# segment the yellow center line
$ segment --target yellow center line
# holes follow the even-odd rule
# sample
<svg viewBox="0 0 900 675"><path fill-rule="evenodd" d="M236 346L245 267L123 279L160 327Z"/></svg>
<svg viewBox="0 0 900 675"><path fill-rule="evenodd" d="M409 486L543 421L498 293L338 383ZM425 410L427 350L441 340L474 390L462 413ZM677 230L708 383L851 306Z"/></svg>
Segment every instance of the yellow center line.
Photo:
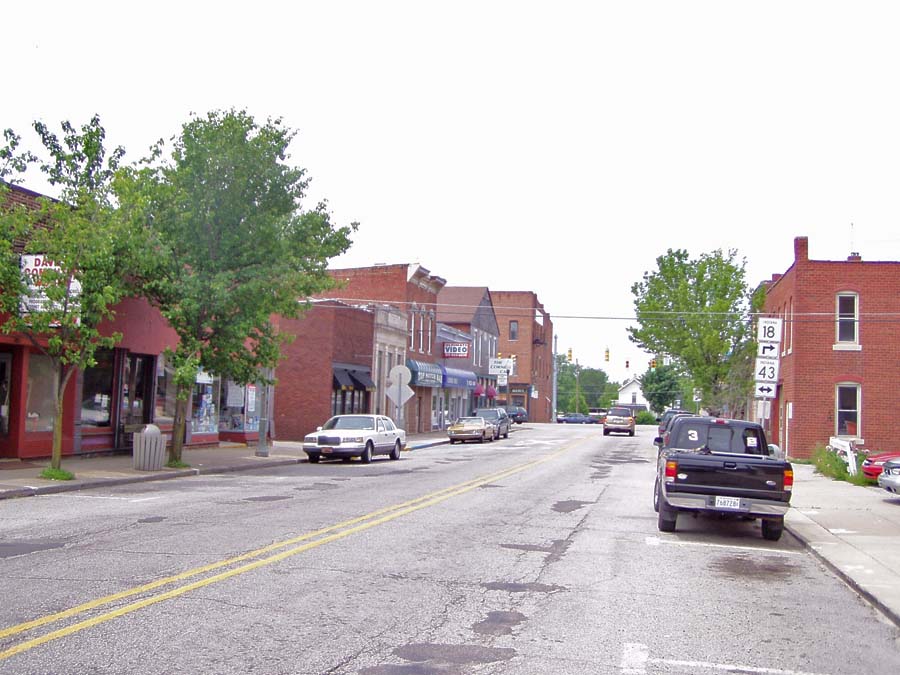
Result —
<svg viewBox="0 0 900 675"><path fill-rule="evenodd" d="M274 563L325 544L330 543L460 495L496 480L508 477L553 459L587 439L580 439L536 460L449 487L409 501L380 509L352 519L215 563L197 568L89 602L57 613L4 629L0 633L0 639L83 613L92 609L176 582L303 542L307 543L138 601L18 644L0 652L0 661L51 641L58 639L189 592Z"/></svg>

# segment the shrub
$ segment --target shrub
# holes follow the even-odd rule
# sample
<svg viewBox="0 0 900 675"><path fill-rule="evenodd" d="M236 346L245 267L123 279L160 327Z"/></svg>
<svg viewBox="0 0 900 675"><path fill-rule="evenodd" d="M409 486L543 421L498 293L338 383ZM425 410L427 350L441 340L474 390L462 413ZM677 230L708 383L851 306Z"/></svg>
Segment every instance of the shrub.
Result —
<svg viewBox="0 0 900 675"><path fill-rule="evenodd" d="M656 416L652 413L648 411L638 411L636 416L635 421L637 425L656 425L657 423Z"/></svg>
<svg viewBox="0 0 900 675"><path fill-rule="evenodd" d="M822 446L817 446L813 456L813 462L818 472L823 475L838 480L850 482L857 485L870 485L871 481L865 477L861 469L865 456L860 453L856 454L857 468L857 474L852 477L849 473L846 461L836 453L828 450Z"/></svg>

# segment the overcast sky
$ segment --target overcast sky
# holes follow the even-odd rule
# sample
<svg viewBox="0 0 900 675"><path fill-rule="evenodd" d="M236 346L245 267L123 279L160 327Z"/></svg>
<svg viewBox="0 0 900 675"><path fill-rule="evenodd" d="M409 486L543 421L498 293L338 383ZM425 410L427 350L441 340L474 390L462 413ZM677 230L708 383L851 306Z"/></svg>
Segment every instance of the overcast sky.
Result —
<svg viewBox="0 0 900 675"><path fill-rule="evenodd" d="M351 251L332 262L335 267L417 262L452 285L483 285L496 290L533 290L553 317L560 353L571 347L582 365L604 368L616 381L643 372L649 359L626 340L626 320L588 318L633 316L631 288L668 248L684 248L692 255L732 247L747 259L748 279L753 285L791 266L794 236L808 235L810 258L840 260L857 250L865 260L900 260L900 87L900 2L724 2L422 2L159 2L33 2L4 5L0 52L5 68L0 127L13 127L34 146L31 121L83 123L98 112L111 145L124 145L132 161L142 157L153 140L174 135L192 113L243 107L258 118L279 117L298 132L291 159L313 177L307 207L326 197L338 224L360 221ZM37 177L24 185L45 192Z"/></svg>

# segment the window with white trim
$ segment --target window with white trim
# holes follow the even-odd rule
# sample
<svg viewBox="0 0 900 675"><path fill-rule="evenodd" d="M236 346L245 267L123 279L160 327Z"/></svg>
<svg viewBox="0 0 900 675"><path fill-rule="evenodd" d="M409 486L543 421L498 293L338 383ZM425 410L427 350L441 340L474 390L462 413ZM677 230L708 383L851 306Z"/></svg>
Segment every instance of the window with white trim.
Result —
<svg viewBox="0 0 900 675"><path fill-rule="evenodd" d="M414 311L409 311L409 349L413 350L415 346L415 324L416 320Z"/></svg>
<svg viewBox="0 0 900 675"><path fill-rule="evenodd" d="M420 312L419 317L419 346L418 350L420 353L424 353L424 328L425 316L424 312Z"/></svg>
<svg viewBox="0 0 900 675"><path fill-rule="evenodd" d="M433 317L430 312L428 316L427 341L427 351L430 355L432 352L432 335Z"/></svg>
<svg viewBox="0 0 900 675"><path fill-rule="evenodd" d="M858 303L858 295L855 293L838 293L836 300L836 342L840 344L858 344L858 326L859 322Z"/></svg>
<svg viewBox="0 0 900 675"><path fill-rule="evenodd" d="M509 323L509 341L518 341L518 330L519 326L517 320L511 320Z"/></svg>
<svg viewBox="0 0 900 675"><path fill-rule="evenodd" d="M861 396L860 385L855 383L841 383L836 386L836 435L841 436L859 437L861 430L860 424Z"/></svg>

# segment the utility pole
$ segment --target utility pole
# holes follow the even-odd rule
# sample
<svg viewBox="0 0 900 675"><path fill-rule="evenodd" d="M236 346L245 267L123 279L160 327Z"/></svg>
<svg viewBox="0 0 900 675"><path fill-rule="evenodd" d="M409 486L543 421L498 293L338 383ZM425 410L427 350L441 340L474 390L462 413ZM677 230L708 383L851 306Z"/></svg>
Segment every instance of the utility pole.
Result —
<svg viewBox="0 0 900 675"><path fill-rule="evenodd" d="M558 409L558 365L557 361L558 339L558 335L553 336L553 378L552 401L551 422L555 422Z"/></svg>
<svg viewBox="0 0 900 675"><path fill-rule="evenodd" d="M269 457L269 450L267 436L269 426L268 403L268 375L271 369L265 368L261 370L262 377L258 384L259 390L259 399L258 404L260 408L260 412L258 428L258 441L257 448L255 455L259 457Z"/></svg>

